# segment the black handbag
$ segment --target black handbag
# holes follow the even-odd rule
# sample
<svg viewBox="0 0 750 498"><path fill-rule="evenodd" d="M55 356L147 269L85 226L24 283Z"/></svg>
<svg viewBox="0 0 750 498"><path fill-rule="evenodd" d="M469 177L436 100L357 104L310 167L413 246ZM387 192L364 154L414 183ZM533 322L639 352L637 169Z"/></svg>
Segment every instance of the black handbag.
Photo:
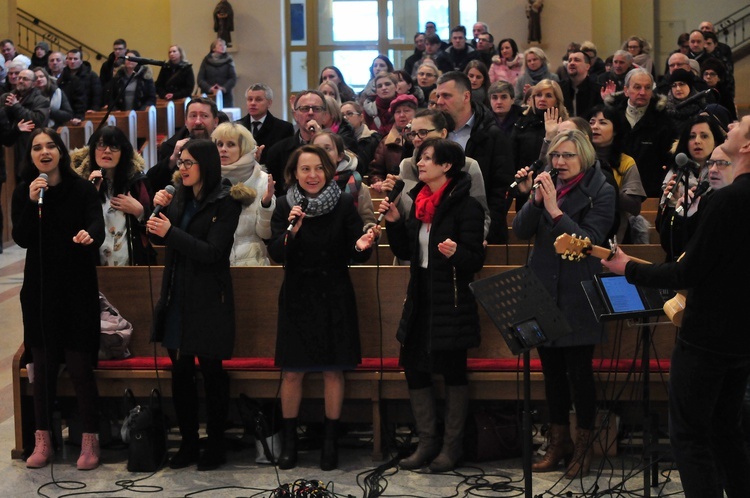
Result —
<svg viewBox="0 0 750 498"><path fill-rule="evenodd" d="M477 462L506 459L520 456L522 452L519 423L515 415L493 411L483 410L470 415L467 420L464 442L464 456L468 461Z"/></svg>
<svg viewBox="0 0 750 498"><path fill-rule="evenodd" d="M162 400L160 392L156 389L152 390L148 405L136 405L135 397L130 389L125 389L125 402L131 406L129 413L123 424L122 433L122 440L129 444L127 470L131 472L154 472L161 468L166 461L167 443L167 426L162 408Z"/></svg>

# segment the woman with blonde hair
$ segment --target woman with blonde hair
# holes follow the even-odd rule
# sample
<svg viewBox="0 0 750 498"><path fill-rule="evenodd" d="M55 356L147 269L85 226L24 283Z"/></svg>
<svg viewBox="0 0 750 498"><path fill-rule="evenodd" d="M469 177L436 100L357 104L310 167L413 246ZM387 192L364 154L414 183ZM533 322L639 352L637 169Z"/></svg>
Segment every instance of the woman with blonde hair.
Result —
<svg viewBox="0 0 750 498"><path fill-rule="evenodd" d="M522 100L523 96L527 89L546 79L558 82L559 80L556 74L550 72L548 65L548 59L543 50L537 47L531 47L524 52L523 61L524 59L524 72L517 79L515 85L516 103L520 105L523 104Z"/></svg>
<svg viewBox="0 0 750 498"><path fill-rule="evenodd" d="M236 231L230 257L230 266L266 266L270 264L264 240L271 237L271 218L275 207L274 184L273 177L265 172L255 159L256 144L251 133L244 126L233 123L223 123L216 128L211 136L219 151L222 176L229 179L233 184L229 194L243 205Z"/></svg>
<svg viewBox="0 0 750 498"><path fill-rule="evenodd" d="M651 46L647 40L637 36L631 36L622 44L622 49L628 52L633 58L633 63L654 75L653 64L653 60L650 54Z"/></svg>
<svg viewBox="0 0 750 498"><path fill-rule="evenodd" d="M159 98L168 100L185 98L192 95L195 84L195 76L193 72L192 64L188 62L184 51L182 47L178 45L170 45L168 53L168 61L162 68L156 81L156 91Z"/></svg>

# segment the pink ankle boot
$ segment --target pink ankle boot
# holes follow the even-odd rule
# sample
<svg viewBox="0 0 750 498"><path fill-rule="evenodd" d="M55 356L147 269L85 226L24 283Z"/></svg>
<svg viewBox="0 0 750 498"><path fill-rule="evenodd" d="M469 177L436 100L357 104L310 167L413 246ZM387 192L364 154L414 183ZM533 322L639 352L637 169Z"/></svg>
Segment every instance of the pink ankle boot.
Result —
<svg viewBox="0 0 750 498"><path fill-rule="evenodd" d="M50 432L45 430L37 430L35 433L35 447L33 452L27 459L26 464L27 468L41 468L46 466L54 454L51 439Z"/></svg>
<svg viewBox="0 0 750 498"><path fill-rule="evenodd" d="M81 453L77 463L78 470L91 470L97 468L99 464L100 449L99 445L98 434L94 433L82 433Z"/></svg>

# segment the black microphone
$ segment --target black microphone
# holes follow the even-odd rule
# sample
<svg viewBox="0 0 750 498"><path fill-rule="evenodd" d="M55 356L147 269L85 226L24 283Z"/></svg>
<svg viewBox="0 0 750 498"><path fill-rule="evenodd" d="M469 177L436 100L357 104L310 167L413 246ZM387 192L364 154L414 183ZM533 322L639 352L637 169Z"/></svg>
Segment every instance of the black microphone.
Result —
<svg viewBox="0 0 750 498"><path fill-rule="evenodd" d="M119 58L122 59L140 64L145 64L154 65L162 67L166 66L166 62L145 58L134 56L130 56L126 55Z"/></svg>
<svg viewBox="0 0 750 498"><path fill-rule="evenodd" d="M39 207L43 205L43 200L46 188L41 188L39 194L38 203ZM40 173L38 178L41 178L48 182L48 175L45 173Z"/></svg>
<svg viewBox="0 0 750 498"><path fill-rule="evenodd" d="M549 171L550 178L554 181L558 175L559 174L559 170L554 168ZM541 186L541 182L536 182L532 187L531 192L533 192Z"/></svg>
<svg viewBox="0 0 750 498"><path fill-rule="evenodd" d="M165 206L159 205L157 205L152 213L150 217L157 217L161 212ZM166 192L170 194L170 195L174 195L175 191L175 187L172 185L167 185L165 188Z"/></svg>
<svg viewBox="0 0 750 498"><path fill-rule="evenodd" d="M666 199L671 200L674 192L677 187L682 180L686 169L685 165L692 164L696 171L700 168L694 161L690 160L686 154L681 152L675 156L675 162L679 169L677 175L674 186L671 191L667 194Z"/></svg>
<svg viewBox="0 0 750 498"><path fill-rule="evenodd" d="M387 198L388 198L389 202L395 202L396 198L401 194L405 186L404 180L397 180L393 188L388 194ZM380 224L384 218L385 212L379 214L377 221L378 224Z"/></svg>
<svg viewBox="0 0 750 498"><path fill-rule="evenodd" d="M675 109L680 109L710 94L715 89L711 88L706 89L706 90L699 92L683 101L679 103L675 106Z"/></svg>
<svg viewBox="0 0 750 498"><path fill-rule="evenodd" d="M542 159L536 159L529 167L529 173L533 173L535 174L544 167L545 163ZM510 183L509 189L512 189L516 187L521 179L516 179L511 185Z"/></svg>
<svg viewBox="0 0 750 498"><path fill-rule="evenodd" d="M287 232L291 232L292 229L296 224L299 218L295 216L290 222L287 228ZM306 209L309 201L307 197L303 197L302 201L300 202L300 206L303 213Z"/></svg>
<svg viewBox="0 0 750 498"><path fill-rule="evenodd" d="M710 183L706 180L699 184L694 193L693 198L691 204L695 202L700 197L708 191L710 187ZM684 205L677 206L676 213L681 215L684 210Z"/></svg>

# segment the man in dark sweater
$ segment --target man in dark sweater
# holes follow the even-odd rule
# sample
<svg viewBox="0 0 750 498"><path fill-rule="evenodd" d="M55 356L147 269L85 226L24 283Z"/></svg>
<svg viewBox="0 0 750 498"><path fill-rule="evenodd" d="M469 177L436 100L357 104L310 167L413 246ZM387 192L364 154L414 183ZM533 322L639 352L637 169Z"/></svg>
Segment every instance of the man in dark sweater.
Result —
<svg viewBox="0 0 750 498"><path fill-rule="evenodd" d="M740 430L741 408L750 370L750 336L747 332L747 305L750 300L750 269L745 254L750 244L750 232L746 224L750 216L750 115L731 125L727 140L720 146L732 162L734 182L713 195L680 262L651 265L634 263L620 250L611 261L601 261L609 270L626 276L629 282L639 285L688 290L683 321L672 355L669 382L670 439L686 498L721 497L724 490L729 498L746 496L750 487L750 462Z"/></svg>

